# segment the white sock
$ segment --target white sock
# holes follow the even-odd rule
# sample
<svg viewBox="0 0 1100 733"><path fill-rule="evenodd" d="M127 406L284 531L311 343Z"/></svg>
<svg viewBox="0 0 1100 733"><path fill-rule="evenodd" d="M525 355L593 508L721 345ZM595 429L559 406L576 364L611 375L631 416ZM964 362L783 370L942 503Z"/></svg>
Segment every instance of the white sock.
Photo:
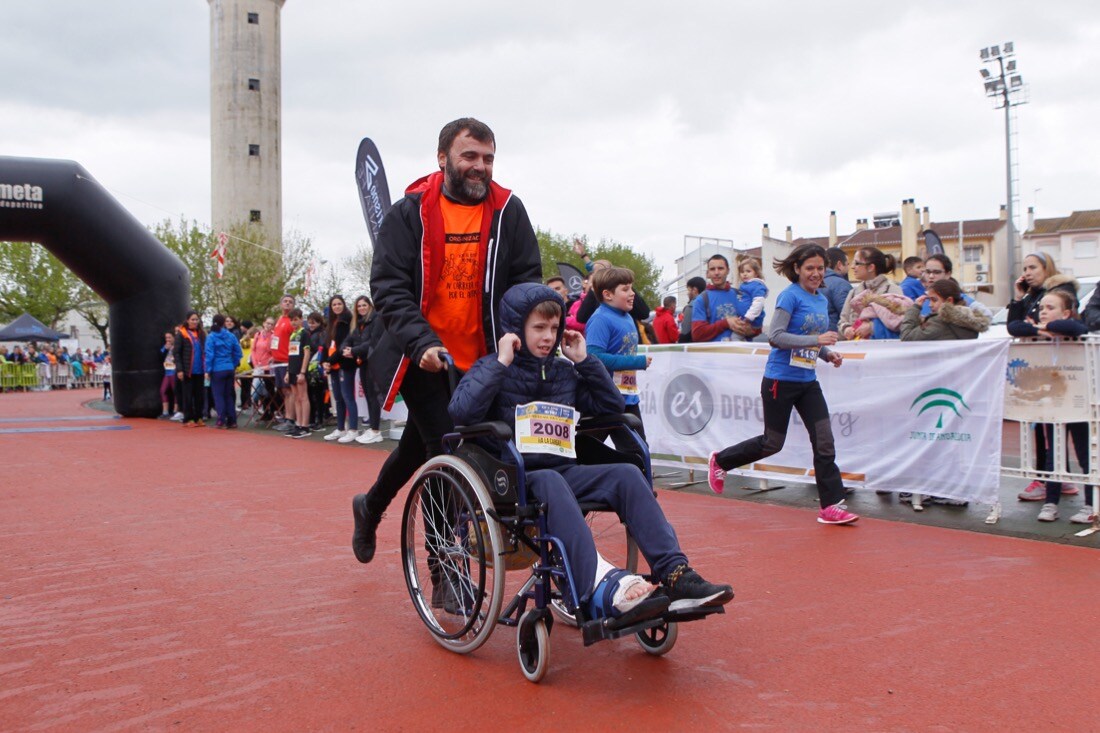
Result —
<svg viewBox="0 0 1100 733"><path fill-rule="evenodd" d="M610 572L616 568L598 553L597 552L597 566L595 576L593 583L593 591L601 580Z"/></svg>

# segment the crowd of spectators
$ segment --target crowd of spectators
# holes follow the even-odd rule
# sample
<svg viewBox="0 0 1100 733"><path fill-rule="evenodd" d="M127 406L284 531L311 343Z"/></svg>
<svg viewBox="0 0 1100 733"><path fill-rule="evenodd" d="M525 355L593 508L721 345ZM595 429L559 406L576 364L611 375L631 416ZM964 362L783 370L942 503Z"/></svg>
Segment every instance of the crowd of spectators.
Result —
<svg viewBox="0 0 1100 733"><path fill-rule="evenodd" d="M160 350L164 371L160 392L162 409L160 419L178 422L188 428L206 427L208 420L218 429L236 429L239 411L248 410L256 421L293 438L304 438L333 427L324 440L344 444L368 444L383 441L381 429L381 401L367 373L371 340L369 331L376 324L373 303L367 296L358 296L350 310L341 295L332 296L324 313L314 311L305 316L291 295L284 295L279 304L280 315L266 317L260 325L225 314L215 314L207 327L198 313L191 310L176 329L165 333ZM360 398L368 404L364 425L357 408Z"/></svg>
<svg viewBox="0 0 1100 733"><path fill-rule="evenodd" d="M110 372L110 354L108 350L75 348L70 354L68 347L52 343L38 343L33 341L24 345L18 344L10 346L0 345L0 369L6 365L34 367L33 377L16 379L14 372L4 372L5 382L2 386L6 390L26 391L31 390L70 389L104 385L105 394L109 394Z"/></svg>
<svg viewBox="0 0 1100 733"><path fill-rule="evenodd" d="M721 341L767 340L764 306L767 293L758 259L742 255L736 261L736 280L731 283L728 259L718 253L707 261L706 278L694 277L686 282L688 301L678 314L676 298L668 295L652 313L640 295L633 291L633 274L605 260L592 260L579 239L573 246L589 273L579 294L572 295L561 277L551 277L545 282L566 300L568 328L588 333L590 351L600 357L622 391L630 412L632 396L636 400L635 373L649 365L648 360L637 355L637 345ZM895 283L895 258L874 247L856 249L851 260L839 247L826 250L826 272L819 291L827 300L829 331L837 333L837 340L886 340L917 341L974 339L989 329L993 315L988 307L966 292L953 277L953 261L945 254L906 258L902 265L904 278ZM1008 307L1008 331L1011 336L1055 339L1078 337L1092 330L1100 331L1100 287L1083 310L1078 302L1078 283L1059 271L1050 255L1038 253L1025 257L1022 276L1015 283L1015 297ZM1034 481L1018 496L1021 501L1043 501L1039 521L1056 521L1061 497L1081 494L1081 489L1072 483ZM1035 425L1036 470L1052 471L1055 425ZM1065 425L1072 449L1084 474L1089 468L1087 423ZM902 493L898 497L920 511L926 502L965 506L965 502ZM1073 523L1092 523L1092 487L1085 487L1085 505L1070 518ZM593 321L601 324L594 334Z"/></svg>

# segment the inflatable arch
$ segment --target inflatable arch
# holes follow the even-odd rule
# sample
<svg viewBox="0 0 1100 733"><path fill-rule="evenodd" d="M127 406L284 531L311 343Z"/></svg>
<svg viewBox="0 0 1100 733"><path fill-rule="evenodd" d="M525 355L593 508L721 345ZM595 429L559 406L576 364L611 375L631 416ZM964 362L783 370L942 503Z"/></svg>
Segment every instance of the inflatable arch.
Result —
<svg viewBox="0 0 1100 733"><path fill-rule="evenodd" d="M109 304L113 401L118 414L130 417L155 417L161 410L159 387L163 372L159 351L164 333L180 322L189 304L190 275L185 265L112 197L78 164L71 161L0 156L0 241L27 241L42 244Z"/></svg>

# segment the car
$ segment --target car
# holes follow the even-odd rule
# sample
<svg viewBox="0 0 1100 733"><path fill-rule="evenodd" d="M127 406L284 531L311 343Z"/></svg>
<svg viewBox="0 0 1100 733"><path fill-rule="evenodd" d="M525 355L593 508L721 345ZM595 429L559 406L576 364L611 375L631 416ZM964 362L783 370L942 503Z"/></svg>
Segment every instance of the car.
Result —
<svg viewBox="0 0 1100 733"><path fill-rule="evenodd" d="M1008 307L1003 307L994 314L989 330L978 335L980 339L1001 338L1011 338L1007 331ZM1079 308L1083 308L1088 303L1100 280L1098 276L1078 277L1078 298Z"/></svg>

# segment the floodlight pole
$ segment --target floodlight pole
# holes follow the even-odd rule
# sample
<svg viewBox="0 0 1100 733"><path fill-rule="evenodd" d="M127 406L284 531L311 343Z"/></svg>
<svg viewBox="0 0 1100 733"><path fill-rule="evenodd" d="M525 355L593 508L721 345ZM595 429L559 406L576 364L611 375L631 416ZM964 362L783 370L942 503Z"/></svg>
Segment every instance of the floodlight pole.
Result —
<svg viewBox="0 0 1100 733"><path fill-rule="evenodd" d="M1006 78L1004 57L998 57L1004 109L1006 164L1006 201L1007 223L1006 235L1008 244L1008 255L1007 264L1010 285L1017 276L1015 268L1016 243L1014 215L1012 173L1011 121L1008 78Z"/></svg>
<svg viewBox="0 0 1100 733"><path fill-rule="evenodd" d="M1000 103L1004 110L1005 124L1006 190L1007 240L1007 264L1010 284L1015 277L1016 232L1015 231L1012 170L1011 107L1026 102L1026 98L1018 99L1014 102L1011 97L1012 93L1023 91L1022 77L1018 73L1014 59L1007 69L1005 60L1015 56L1014 42L1007 42L1002 46L992 46L981 51L981 61L986 64L996 59L998 66L998 75L992 78L986 69L981 70L983 78L987 80L986 87L986 97L1000 97Z"/></svg>

